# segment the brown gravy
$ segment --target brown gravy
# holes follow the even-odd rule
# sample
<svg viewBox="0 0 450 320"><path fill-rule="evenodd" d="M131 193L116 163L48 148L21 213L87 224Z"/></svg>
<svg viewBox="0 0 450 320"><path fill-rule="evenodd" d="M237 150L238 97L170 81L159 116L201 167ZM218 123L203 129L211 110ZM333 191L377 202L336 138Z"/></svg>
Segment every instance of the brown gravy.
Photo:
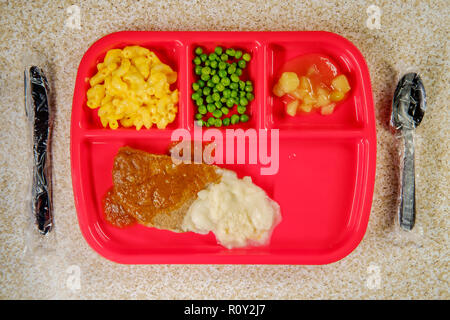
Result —
<svg viewBox="0 0 450 320"><path fill-rule="evenodd" d="M175 165L169 155L157 155L127 147L121 147L115 158L112 173L114 187L105 194L103 204L106 220L115 226L122 227L138 222L147 225L153 223L153 219L157 215L185 214L187 212L179 212L183 204L196 198L198 192L207 187L208 184L218 182L221 176L216 173L216 167L205 164L187 164L183 163Z"/></svg>

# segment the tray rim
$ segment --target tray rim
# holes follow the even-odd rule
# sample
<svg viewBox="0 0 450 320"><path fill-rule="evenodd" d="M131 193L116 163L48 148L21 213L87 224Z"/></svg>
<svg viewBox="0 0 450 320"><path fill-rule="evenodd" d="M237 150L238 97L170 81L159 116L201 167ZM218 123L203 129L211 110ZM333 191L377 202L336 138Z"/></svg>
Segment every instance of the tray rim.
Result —
<svg viewBox="0 0 450 320"><path fill-rule="evenodd" d="M83 236L91 247L100 255L112 261L124 264L288 264L317 265L335 262L347 256L359 245L365 235L370 215L375 180L376 160L376 127L369 69L363 56L356 46L347 39L334 33L323 31L240 31L233 32L227 31L119 31L107 35L97 40L84 54L78 68L73 98L70 135L70 149L72 182L75 205L77 212L78 223ZM201 33L211 35L230 35L234 33L244 34L248 36L259 35L265 38L268 34L274 36L279 35L298 34L305 35L320 34L344 42L352 51L358 60L358 64L361 70L365 87L363 91L365 95L367 123L361 131L361 137L366 139L369 144L367 164L366 170L367 174L363 190L360 218L352 237L341 246L330 254L306 258L305 256L279 255L253 255L243 254L219 255L207 253L183 255L177 254L153 254L145 256L138 254L119 255L108 248L102 246L95 231L83 222L83 214L87 214L84 192L81 186L81 178L76 175L82 170L80 161L76 164L74 154L80 155L79 148L84 136L75 133L89 130L75 127L74 123L79 119L73 109L78 105L80 86L80 69L91 52L107 40L125 35L130 33L167 35L167 41L180 41L176 39L170 40L171 35L176 36L181 34L192 35ZM186 262L186 257L189 257L189 262ZM288 41L285 42L295 42L295 40ZM184 127L182 122L180 127Z"/></svg>

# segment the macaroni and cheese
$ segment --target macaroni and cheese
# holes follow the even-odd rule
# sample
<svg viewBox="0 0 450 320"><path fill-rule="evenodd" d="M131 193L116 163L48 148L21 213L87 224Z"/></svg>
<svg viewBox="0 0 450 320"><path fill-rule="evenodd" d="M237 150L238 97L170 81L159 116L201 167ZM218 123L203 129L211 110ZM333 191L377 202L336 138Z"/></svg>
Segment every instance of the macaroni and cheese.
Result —
<svg viewBox="0 0 450 320"><path fill-rule="evenodd" d="M98 114L104 128L108 126L112 129L117 129L120 123L123 127L135 126L138 131L143 127L150 128L155 124L159 129L163 129L175 119L178 109L178 89L170 91L170 85L177 81L177 72L173 71L171 67L161 62L154 52L139 46L128 46L123 49L112 49L107 52L103 62L97 64L97 72L89 81L91 87L87 92L87 106L92 109L98 108Z"/></svg>

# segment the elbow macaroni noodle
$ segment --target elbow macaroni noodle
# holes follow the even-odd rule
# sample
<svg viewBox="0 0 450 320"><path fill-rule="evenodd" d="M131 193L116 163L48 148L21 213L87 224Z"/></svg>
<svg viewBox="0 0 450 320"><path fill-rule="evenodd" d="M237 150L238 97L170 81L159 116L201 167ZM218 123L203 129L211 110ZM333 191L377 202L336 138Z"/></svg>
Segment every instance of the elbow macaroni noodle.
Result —
<svg viewBox="0 0 450 320"><path fill-rule="evenodd" d="M123 49L112 49L107 52L103 62L96 65L98 72L89 80L91 88L87 92L87 106L92 109L98 108L98 114L104 128L108 126L112 129L118 129L119 123L124 127L135 126L138 131L144 126L148 129L154 124L160 129L164 129L168 124L174 121L178 108L178 89L170 91L170 85L177 81L177 72L173 71L171 67L161 62L154 52L139 46L128 46Z"/></svg>

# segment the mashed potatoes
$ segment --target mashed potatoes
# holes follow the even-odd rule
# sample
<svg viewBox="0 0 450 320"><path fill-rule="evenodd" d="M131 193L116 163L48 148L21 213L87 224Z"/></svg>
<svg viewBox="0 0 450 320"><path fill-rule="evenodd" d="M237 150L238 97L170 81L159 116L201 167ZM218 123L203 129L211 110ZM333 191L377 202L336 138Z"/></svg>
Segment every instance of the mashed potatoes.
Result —
<svg viewBox="0 0 450 320"><path fill-rule="evenodd" d="M241 247L249 245L261 245L267 242L274 227L280 220L280 214L279 205L270 199L262 189L253 184L250 177L245 177L239 180L234 172L227 170L220 170L222 177L221 182L209 185L207 189L200 191L197 198L190 207L183 221L182 228L185 231L191 231L202 234L206 234L212 231L215 235L219 243L228 248Z"/></svg>

